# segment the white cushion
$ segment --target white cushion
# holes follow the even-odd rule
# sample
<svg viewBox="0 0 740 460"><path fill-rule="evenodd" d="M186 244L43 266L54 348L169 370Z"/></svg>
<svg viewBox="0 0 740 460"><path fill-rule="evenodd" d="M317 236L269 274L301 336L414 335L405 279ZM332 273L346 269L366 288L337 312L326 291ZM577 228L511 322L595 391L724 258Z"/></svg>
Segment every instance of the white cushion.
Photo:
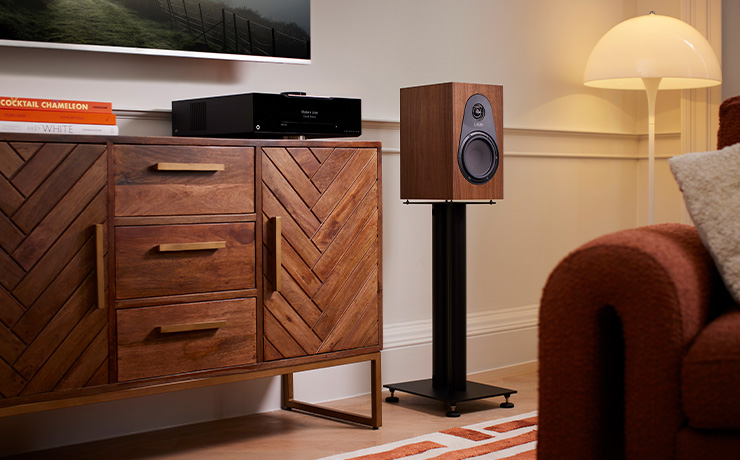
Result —
<svg viewBox="0 0 740 460"><path fill-rule="evenodd" d="M692 218L702 241L711 254L728 289L736 301L740 303L740 142L718 151L685 154L669 159L669 165L682 191L688 211Z"/></svg>

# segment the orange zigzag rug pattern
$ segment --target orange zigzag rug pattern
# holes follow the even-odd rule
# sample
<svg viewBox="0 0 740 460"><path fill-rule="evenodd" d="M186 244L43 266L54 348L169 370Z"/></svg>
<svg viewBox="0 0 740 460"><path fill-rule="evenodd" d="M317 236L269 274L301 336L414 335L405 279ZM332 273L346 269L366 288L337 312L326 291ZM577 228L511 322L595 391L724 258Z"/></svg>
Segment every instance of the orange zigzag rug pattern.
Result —
<svg viewBox="0 0 740 460"><path fill-rule="evenodd" d="M466 459L483 460L505 459L512 460L536 460L537 411L462 427L449 429L405 440L343 454L326 457L320 460L395 460L409 458L416 460L462 460Z"/></svg>

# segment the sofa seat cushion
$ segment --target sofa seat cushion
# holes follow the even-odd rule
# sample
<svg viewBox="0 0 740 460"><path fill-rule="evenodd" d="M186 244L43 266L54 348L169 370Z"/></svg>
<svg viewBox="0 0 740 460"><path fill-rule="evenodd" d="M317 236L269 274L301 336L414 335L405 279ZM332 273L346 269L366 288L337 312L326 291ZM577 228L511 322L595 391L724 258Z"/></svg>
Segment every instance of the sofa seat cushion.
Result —
<svg viewBox="0 0 740 460"><path fill-rule="evenodd" d="M682 369L682 403L690 426L694 428L709 429L740 430L740 311L731 310L712 321L698 336L685 357Z"/></svg>

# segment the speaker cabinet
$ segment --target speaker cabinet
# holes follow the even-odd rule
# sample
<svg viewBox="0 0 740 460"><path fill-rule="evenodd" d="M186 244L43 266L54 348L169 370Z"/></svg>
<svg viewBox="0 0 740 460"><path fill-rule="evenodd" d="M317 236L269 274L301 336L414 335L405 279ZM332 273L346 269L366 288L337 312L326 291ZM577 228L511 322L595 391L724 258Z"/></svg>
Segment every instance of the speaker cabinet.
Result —
<svg viewBox="0 0 740 460"><path fill-rule="evenodd" d="M400 90L401 199L458 200L503 199L503 86L460 83L443 83L432 85L404 88Z"/></svg>

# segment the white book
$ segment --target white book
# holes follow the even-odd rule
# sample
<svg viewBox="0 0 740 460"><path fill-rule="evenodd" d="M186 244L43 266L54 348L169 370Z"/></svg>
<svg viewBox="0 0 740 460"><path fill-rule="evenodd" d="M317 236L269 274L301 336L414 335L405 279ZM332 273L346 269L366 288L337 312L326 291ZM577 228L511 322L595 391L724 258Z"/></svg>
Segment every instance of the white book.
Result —
<svg viewBox="0 0 740 460"><path fill-rule="evenodd" d="M59 123L32 122L0 121L0 132L11 133L59 134L82 135L118 135L118 125L77 124Z"/></svg>

